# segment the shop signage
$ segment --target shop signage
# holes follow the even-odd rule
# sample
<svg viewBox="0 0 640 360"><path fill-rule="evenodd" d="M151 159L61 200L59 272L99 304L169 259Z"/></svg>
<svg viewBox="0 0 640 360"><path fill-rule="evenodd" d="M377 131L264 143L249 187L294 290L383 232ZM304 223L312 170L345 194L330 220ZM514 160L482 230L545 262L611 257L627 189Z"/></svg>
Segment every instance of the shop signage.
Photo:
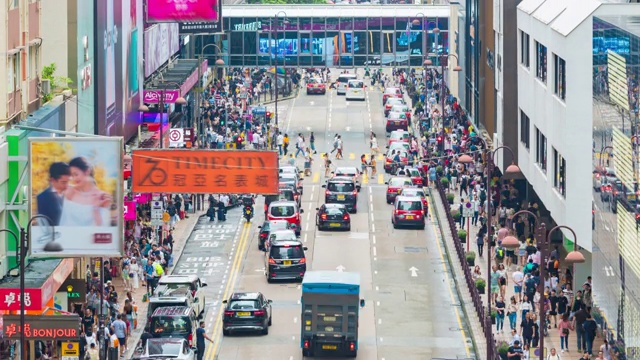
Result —
<svg viewBox="0 0 640 360"><path fill-rule="evenodd" d="M63 357L68 356L75 357L73 356L77 357L80 355L79 344L78 342L63 342L61 345L61 353Z"/></svg>
<svg viewBox="0 0 640 360"><path fill-rule="evenodd" d="M25 310L32 311L40 311L45 308L49 300L53 298L53 294L59 289L66 278L70 275L73 270L74 264L74 259L70 258L66 259L62 259L60 263L49 277L40 288L29 288L25 289L24 301L25 303ZM0 311L20 311L21 292L19 288L0 288Z"/></svg>
<svg viewBox="0 0 640 360"><path fill-rule="evenodd" d="M78 315L63 315L43 316L25 315L25 321L24 332L20 325L20 315L4 315L3 320L4 339L20 339L20 334L23 332L27 340L78 340L80 333L80 319Z"/></svg>
<svg viewBox="0 0 640 360"><path fill-rule="evenodd" d="M132 188L134 192L144 192L184 193L186 191L193 193L267 194L278 194L278 160L276 151L261 151L241 150L237 151L217 150L196 150L162 149L157 150L137 149L133 151L133 181Z"/></svg>
<svg viewBox="0 0 640 360"><path fill-rule="evenodd" d="M159 102L162 96L162 90L144 90L143 94L143 103L154 104ZM180 90L165 90L164 93L164 100L163 98L164 103L175 103L180 96Z"/></svg>
<svg viewBox="0 0 640 360"><path fill-rule="evenodd" d="M132 221L136 220L137 216L136 211L136 203L133 201L124 201L123 216L125 221Z"/></svg>
<svg viewBox="0 0 640 360"><path fill-rule="evenodd" d="M242 24L235 24L234 26L234 30L237 31L257 31L262 29L262 22L260 21L250 22L252 23Z"/></svg>
<svg viewBox="0 0 640 360"><path fill-rule="evenodd" d="M185 34L199 34L203 33L208 34L218 33L222 33L221 22L180 22L179 25L179 33L184 35Z"/></svg>
<svg viewBox="0 0 640 360"><path fill-rule="evenodd" d="M182 128L174 128L170 130L169 135L169 147L172 148L180 148L184 147L184 129Z"/></svg>
<svg viewBox="0 0 640 360"><path fill-rule="evenodd" d="M76 303L83 303L86 298L86 287L87 289L86 281L82 279L68 279L62 284L61 291L66 291L67 297L71 302Z"/></svg>
<svg viewBox="0 0 640 360"><path fill-rule="evenodd" d="M179 51L180 47L180 37L177 24L173 23L155 24L144 31L144 68L145 78L150 76L165 63L170 59L172 55Z"/></svg>
<svg viewBox="0 0 640 360"><path fill-rule="evenodd" d="M168 0L147 0L147 22L172 22L195 21L219 21L219 11L222 0L200 0L196 1Z"/></svg>

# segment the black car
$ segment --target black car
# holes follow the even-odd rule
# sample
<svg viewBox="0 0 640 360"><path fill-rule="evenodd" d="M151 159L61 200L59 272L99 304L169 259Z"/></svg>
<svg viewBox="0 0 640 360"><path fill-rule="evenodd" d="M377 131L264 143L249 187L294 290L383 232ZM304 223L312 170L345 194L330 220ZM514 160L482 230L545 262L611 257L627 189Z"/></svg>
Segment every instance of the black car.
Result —
<svg viewBox="0 0 640 360"><path fill-rule="evenodd" d="M279 279L296 280L302 280L306 271L306 259L305 252L308 248L303 246L301 242L297 240L287 240L283 241L278 241L270 244L265 253L265 273L268 282Z"/></svg>
<svg viewBox="0 0 640 360"><path fill-rule="evenodd" d="M270 233L274 231L291 229L291 226L289 222L285 220L266 220L263 225L257 227L260 229L259 233L258 246L259 250L264 250L264 246L265 242L268 238Z"/></svg>
<svg viewBox="0 0 640 360"><path fill-rule="evenodd" d="M318 230L337 229L344 229L350 232L351 226L350 218L346 206L342 204L325 204L318 208L317 207L316 224Z"/></svg>
<svg viewBox="0 0 640 360"><path fill-rule="evenodd" d="M228 300L224 300L222 304L225 304L223 316L223 335L230 335L230 331L259 331L266 336L269 332L269 327L272 323L272 300L268 300L261 292L238 292L232 294Z"/></svg>
<svg viewBox="0 0 640 360"><path fill-rule="evenodd" d="M336 203L345 205L348 211L353 213L357 213L357 207L358 193L355 181L350 177L336 176L327 181L328 184L321 186L326 189L325 194L325 203L330 204Z"/></svg>

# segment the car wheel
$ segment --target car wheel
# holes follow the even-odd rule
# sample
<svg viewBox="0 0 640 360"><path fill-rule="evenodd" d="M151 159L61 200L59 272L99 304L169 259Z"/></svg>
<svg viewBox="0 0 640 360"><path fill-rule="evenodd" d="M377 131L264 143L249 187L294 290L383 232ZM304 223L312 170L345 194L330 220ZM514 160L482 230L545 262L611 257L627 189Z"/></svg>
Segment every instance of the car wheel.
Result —
<svg viewBox="0 0 640 360"><path fill-rule="evenodd" d="M263 336L264 335L268 335L269 333L269 329L268 325L264 327L261 332Z"/></svg>
<svg viewBox="0 0 640 360"><path fill-rule="evenodd" d="M424 230L425 228L425 224L422 224L419 228L420 230Z"/></svg>
<svg viewBox="0 0 640 360"><path fill-rule="evenodd" d="M268 283L272 283L273 279L272 281L271 274L268 272L266 272L266 279Z"/></svg>
<svg viewBox="0 0 640 360"><path fill-rule="evenodd" d="M228 336L230 335L230 331L228 330L224 330L223 328L223 334L224 336Z"/></svg>
<svg viewBox="0 0 640 360"><path fill-rule="evenodd" d="M271 326L272 324L272 316L269 317L268 325Z"/></svg>
<svg viewBox="0 0 640 360"><path fill-rule="evenodd" d="M398 225L394 223L393 222L393 227L394 229L398 229Z"/></svg>

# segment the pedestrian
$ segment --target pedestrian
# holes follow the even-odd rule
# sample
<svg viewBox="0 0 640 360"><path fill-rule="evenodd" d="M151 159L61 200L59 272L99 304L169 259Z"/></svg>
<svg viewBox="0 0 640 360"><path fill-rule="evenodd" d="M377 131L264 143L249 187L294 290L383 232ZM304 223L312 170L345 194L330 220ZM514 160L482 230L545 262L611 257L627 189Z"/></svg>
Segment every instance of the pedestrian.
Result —
<svg viewBox="0 0 640 360"><path fill-rule="evenodd" d="M526 315L523 319L520 326L521 326L521 332L523 339L523 343L530 346L534 336L534 331L535 323L532 319L530 311L529 313L528 311Z"/></svg>
<svg viewBox="0 0 640 360"><path fill-rule="evenodd" d="M481 257L483 256L484 240L484 235L482 232L478 232L476 236L476 242L477 246L478 256Z"/></svg>
<svg viewBox="0 0 640 360"><path fill-rule="evenodd" d="M339 135L337 141L337 150L336 159L343 159L343 144L342 140L341 135Z"/></svg>
<svg viewBox="0 0 640 360"><path fill-rule="evenodd" d="M550 353L547 357L546 360L562 360L562 359L559 354L557 354L556 348L551 348Z"/></svg>
<svg viewBox="0 0 640 360"><path fill-rule="evenodd" d="M564 353L565 350L569 352L569 336L571 329L572 331L572 326L569 320L569 316L565 313L563 314L560 322L558 325L558 329L560 336L561 349L561 353Z"/></svg>
<svg viewBox="0 0 640 360"><path fill-rule="evenodd" d="M495 303L496 317L496 332L500 333L504 333L503 326L504 328L505 309L505 305L503 296L499 296L496 301Z"/></svg>
<svg viewBox="0 0 640 360"><path fill-rule="evenodd" d="M317 153L315 145L315 137L313 132L311 132L309 140L310 144L310 148L312 152L313 150L313 154L317 154Z"/></svg>
<svg viewBox="0 0 640 360"><path fill-rule="evenodd" d="M371 169L371 176L375 176L377 173L377 172L376 154L371 152L370 156L369 166Z"/></svg>
<svg viewBox="0 0 640 360"><path fill-rule="evenodd" d="M213 340L206 334L205 325L205 321L200 321L199 326L196 330L197 360L202 360L205 353L205 339L213 344Z"/></svg>
<svg viewBox="0 0 640 360"><path fill-rule="evenodd" d="M370 145L371 153L376 155L379 153L379 149L377 139L374 133L372 132L371 131L370 140Z"/></svg>
<svg viewBox="0 0 640 360"><path fill-rule="evenodd" d="M575 329L576 333L578 351L587 350L587 342L585 329L584 325L588 317L588 313L587 309L581 307L579 310L575 311L573 315L573 322L572 327ZM574 298L574 304L577 302ZM576 295L576 299L579 297Z"/></svg>
<svg viewBox="0 0 640 360"><path fill-rule="evenodd" d="M130 290L131 288L130 267L130 260L126 257L124 258L123 259L123 268L121 274L124 286L124 290Z"/></svg>
<svg viewBox="0 0 640 360"><path fill-rule="evenodd" d="M328 154L325 154L323 155L324 159L325 177L327 177L327 179L330 175L331 169L331 161Z"/></svg>
<svg viewBox="0 0 640 360"><path fill-rule="evenodd" d="M126 349L127 331L127 327L126 323L122 319L122 314L117 314L116 319L111 325L118 340L120 351L120 356L124 356L124 353Z"/></svg>
<svg viewBox="0 0 640 360"><path fill-rule="evenodd" d="M137 262L137 260L134 256L131 260L131 264L129 266L129 276L131 280L131 286L134 290L139 288L140 286L139 281L139 277L140 267Z"/></svg>
<svg viewBox="0 0 640 360"><path fill-rule="evenodd" d="M311 168L313 160L311 151L308 147L306 150L305 156L304 169L304 175L307 176L311 176Z"/></svg>
<svg viewBox="0 0 640 360"><path fill-rule="evenodd" d="M284 134L283 141L283 154L285 157L288 153L289 139L288 134Z"/></svg>
<svg viewBox="0 0 640 360"><path fill-rule="evenodd" d="M600 347L599 354L602 354L601 358L607 360L612 360L612 351L610 346L607 340L605 339L604 338L603 343Z"/></svg>
<svg viewBox="0 0 640 360"><path fill-rule="evenodd" d="M586 311L587 318L583 324L584 334L586 346L585 350L588 351L589 355L593 356L593 343L595 339L597 331L597 324L593 318L590 312L590 307Z"/></svg>
<svg viewBox="0 0 640 360"><path fill-rule="evenodd" d="M512 296L509 304L507 307L507 315L509 319L510 328L514 331L516 330L518 306L517 305L516 300L514 296Z"/></svg>

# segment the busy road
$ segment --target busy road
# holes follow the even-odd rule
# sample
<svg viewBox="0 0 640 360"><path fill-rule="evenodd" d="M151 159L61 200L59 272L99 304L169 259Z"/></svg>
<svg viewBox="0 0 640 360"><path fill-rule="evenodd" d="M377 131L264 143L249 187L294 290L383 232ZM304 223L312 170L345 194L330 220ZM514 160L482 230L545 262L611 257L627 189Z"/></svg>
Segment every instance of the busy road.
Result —
<svg viewBox="0 0 640 360"><path fill-rule="evenodd" d="M300 240L306 248L307 270L320 270L358 272L361 278L360 297L365 300L365 306L360 310L359 323L358 359L416 359L469 357L471 343L462 320L462 312L441 244L439 231L433 216L429 216L424 230L394 228L391 222L392 206L385 201L387 176L382 169L382 155L378 156L378 174L361 178L362 187L357 200L357 213L351 214L351 231L317 231L316 226L316 209L323 205L325 198L323 185L326 181L321 154L331 150L335 134L341 134L344 144L344 158L340 160L331 155L332 166L351 166L360 168L360 155L369 153L369 136L371 131L376 133L382 153L387 145L381 90L367 82L365 101L348 101L331 89L324 95L307 95L302 90L297 98L279 103L280 128L292 139L290 148L295 152L294 140L300 132L308 139L311 132L315 135L317 152L312 167L312 174L303 179L301 235ZM196 271L195 267L207 267L198 270L198 275L209 284L206 290L207 297L206 330L215 343L207 345L204 359L302 359L300 336L301 297L300 282L267 282L265 275L265 252L258 250L258 226L264 222L263 212L258 210L251 224L245 224L238 210L231 210L225 226L202 218L176 267L176 273ZM233 292L260 292L272 301L272 324L267 335L245 333L222 335L222 299L228 299ZM262 210L264 197L259 197L254 208ZM302 169L302 157L296 163ZM209 265L195 265L200 260Z"/></svg>

